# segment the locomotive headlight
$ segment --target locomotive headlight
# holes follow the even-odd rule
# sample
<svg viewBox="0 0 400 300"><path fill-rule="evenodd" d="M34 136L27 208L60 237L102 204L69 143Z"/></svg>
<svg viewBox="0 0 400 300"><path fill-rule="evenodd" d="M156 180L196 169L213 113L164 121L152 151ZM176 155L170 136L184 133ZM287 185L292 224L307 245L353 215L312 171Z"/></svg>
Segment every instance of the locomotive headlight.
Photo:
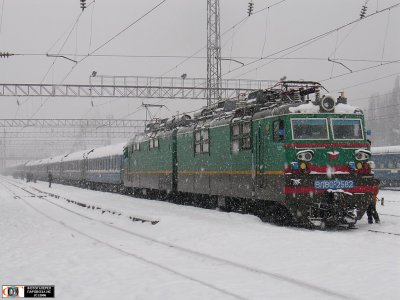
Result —
<svg viewBox="0 0 400 300"><path fill-rule="evenodd" d="M363 149L360 149L355 151L355 159L358 161L365 161L369 159L371 155L371 152L367 150Z"/></svg>
<svg viewBox="0 0 400 300"><path fill-rule="evenodd" d="M363 166L364 165L360 162L357 162L356 164L356 168L357 170L361 170Z"/></svg>
<svg viewBox="0 0 400 300"><path fill-rule="evenodd" d="M305 170L307 167L306 163L302 162L301 164L300 162L300 168L301 170Z"/></svg>
<svg viewBox="0 0 400 300"><path fill-rule="evenodd" d="M330 112L334 111L335 107L336 104L334 99L329 95L324 95L321 100L320 105L321 110L326 112Z"/></svg>
<svg viewBox="0 0 400 300"><path fill-rule="evenodd" d="M296 156L298 160L303 161L310 162L313 158L314 151L312 150L303 150L298 152L297 152Z"/></svg>

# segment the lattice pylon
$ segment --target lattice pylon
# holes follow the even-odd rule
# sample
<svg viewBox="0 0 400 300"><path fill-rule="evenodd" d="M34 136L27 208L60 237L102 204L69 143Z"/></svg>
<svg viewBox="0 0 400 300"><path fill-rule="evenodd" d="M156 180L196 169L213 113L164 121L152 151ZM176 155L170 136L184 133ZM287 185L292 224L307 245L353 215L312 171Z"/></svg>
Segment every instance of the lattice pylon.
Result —
<svg viewBox="0 0 400 300"><path fill-rule="evenodd" d="M214 103L221 99L221 53L220 26L220 9L219 0L207 0L207 105L210 106Z"/></svg>

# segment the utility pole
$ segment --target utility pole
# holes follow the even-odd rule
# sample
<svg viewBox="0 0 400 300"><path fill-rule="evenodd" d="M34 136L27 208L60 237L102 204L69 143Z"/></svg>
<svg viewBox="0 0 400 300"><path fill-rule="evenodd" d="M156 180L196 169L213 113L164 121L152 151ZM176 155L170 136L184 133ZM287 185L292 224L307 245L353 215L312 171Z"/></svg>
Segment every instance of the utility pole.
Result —
<svg viewBox="0 0 400 300"><path fill-rule="evenodd" d="M220 24L220 9L219 0L207 0L207 106L210 107L214 103L221 99L221 56Z"/></svg>

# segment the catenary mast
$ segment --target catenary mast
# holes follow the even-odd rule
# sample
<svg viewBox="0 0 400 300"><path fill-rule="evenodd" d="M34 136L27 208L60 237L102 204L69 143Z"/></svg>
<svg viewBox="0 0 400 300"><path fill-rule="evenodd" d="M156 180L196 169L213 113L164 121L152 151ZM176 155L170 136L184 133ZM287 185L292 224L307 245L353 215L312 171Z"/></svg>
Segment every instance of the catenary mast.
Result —
<svg viewBox="0 0 400 300"><path fill-rule="evenodd" d="M220 9L219 0L207 0L207 105L210 106L221 98L221 51L220 28Z"/></svg>

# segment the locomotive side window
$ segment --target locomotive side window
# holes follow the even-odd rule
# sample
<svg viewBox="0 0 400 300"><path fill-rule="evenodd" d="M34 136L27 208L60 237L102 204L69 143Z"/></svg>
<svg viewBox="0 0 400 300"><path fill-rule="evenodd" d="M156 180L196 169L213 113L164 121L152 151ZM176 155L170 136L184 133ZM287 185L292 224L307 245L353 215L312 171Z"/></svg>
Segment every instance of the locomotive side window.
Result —
<svg viewBox="0 0 400 300"><path fill-rule="evenodd" d="M245 122L239 123L234 123L231 128L231 151L233 152L237 152L241 150L241 149L244 150L251 149L251 124L250 120Z"/></svg>
<svg viewBox="0 0 400 300"><path fill-rule="evenodd" d="M339 139L339 140L343 139L348 140L348 139L353 140L359 140L363 139L363 133L361 121L360 119L333 119L331 120L333 135L334 139Z"/></svg>
<svg viewBox="0 0 400 300"><path fill-rule="evenodd" d="M194 134L194 139L195 153L209 153L209 129L201 129L203 130L196 131Z"/></svg>
<svg viewBox="0 0 400 300"><path fill-rule="evenodd" d="M243 136L242 137L242 149L250 149L251 147L251 122L246 122L241 126L243 126L242 129Z"/></svg>
<svg viewBox="0 0 400 300"><path fill-rule="evenodd" d="M273 133L274 141L283 141L285 138L285 130L284 121L282 120L278 120L273 122L273 127L274 131Z"/></svg>
<svg viewBox="0 0 400 300"><path fill-rule="evenodd" d="M231 130L231 150L234 154L235 153L239 152L240 148L240 124L238 123L236 123L232 125Z"/></svg>
<svg viewBox="0 0 400 300"><path fill-rule="evenodd" d="M327 119L302 119L291 119L293 139L296 140L325 140L329 138L328 132Z"/></svg>
<svg viewBox="0 0 400 300"><path fill-rule="evenodd" d="M201 153L201 133L202 132L199 131L195 132L194 137L195 135L195 153Z"/></svg>
<svg viewBox="0 0 400 300"><path fill-rule="evenodd" d="M240 126L239 124L235 124L234 126L233 124L232 131L232 135L235 136L239 136L240 134Z"/></svg>
<svg viewBox="0 0 400 300"><path fill-rule="evenodd" d="M238 152L240 148L240 143L239 139L234 139L236 140L232 140L232 152Z"/></svg>
<svg viewBox="0 0 400 300"><path fill-rule="evenodd" d="M209 133L208 129L206 129L201 131L202 139L202 152L204 153L208 153L209 151Z"/></svg>

